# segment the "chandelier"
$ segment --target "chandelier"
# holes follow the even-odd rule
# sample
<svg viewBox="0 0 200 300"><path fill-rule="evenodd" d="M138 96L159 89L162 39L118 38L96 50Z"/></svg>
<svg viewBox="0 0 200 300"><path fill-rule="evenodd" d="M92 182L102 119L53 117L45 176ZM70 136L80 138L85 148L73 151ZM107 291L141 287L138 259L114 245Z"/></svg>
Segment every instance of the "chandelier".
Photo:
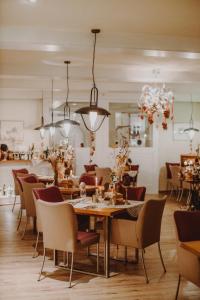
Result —
<svg viewBox="0 0 200 300"><path fill-rule="evenodd" d="M162 125L163 129L167 129L167 118L168 120L171 116L171 120L173 120L174 104L174 96L172 91L167 89L164 84L160 87L156 86L145 85L143 86L141 95L138 101L138 107L140 112L140 116L142 120L144 117L147 117L148 122L150 125L154 123L156 117L162 116ZM160 72L157 70L153 70L153 73L157 75Z"/></svg>
<svg viewBox="0 0 200 300"><path fill-rule="evenodd" d="M96 35L101 31L98 29L92 29L91 31L94 35L94 40L93 57L92 70L93 86L90 93L90 106L81 108L76 111L77 114L80 114L84 124L87 130L94 133L95 132L99 129L103 123L105 119L106 116L107 118L110 114L107 110L98 106L98 89L96 85L94 74L95 57L96 43Z"/></svg>
<svg viewBox="0 0 200 300"><path fill-rule="evenodd" d="M64 119L57 122L56 121L56 125L60 126L60 131L62 135L66 138L68 138L71 127L75 125L79 126L80 124L74 120L71 120L70 112L70 108L68 100L69 94L69 74L68 67L70 63L70 61L64 61L67 67L67 89L66 102L64 108Z"/></svg>

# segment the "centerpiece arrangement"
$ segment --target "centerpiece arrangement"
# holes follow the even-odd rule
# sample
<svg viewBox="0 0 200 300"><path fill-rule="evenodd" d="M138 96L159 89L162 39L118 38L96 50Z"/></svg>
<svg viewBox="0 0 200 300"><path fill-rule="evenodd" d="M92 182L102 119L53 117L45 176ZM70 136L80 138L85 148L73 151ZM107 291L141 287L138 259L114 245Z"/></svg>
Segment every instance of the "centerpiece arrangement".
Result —
<svg viewBox="0 0 200 300"><path fill-rule="evenodd" d="M67 178L66 183L69 187L69 185L73 186L73 181L71 182L68 177L73 174L74 164L75 155L73 147L70 145L65 145L67 146L62 146L49 150L48 156L48 160L49 160L53 168L54 172L54 184L57 185L61 182Z"/></svg>

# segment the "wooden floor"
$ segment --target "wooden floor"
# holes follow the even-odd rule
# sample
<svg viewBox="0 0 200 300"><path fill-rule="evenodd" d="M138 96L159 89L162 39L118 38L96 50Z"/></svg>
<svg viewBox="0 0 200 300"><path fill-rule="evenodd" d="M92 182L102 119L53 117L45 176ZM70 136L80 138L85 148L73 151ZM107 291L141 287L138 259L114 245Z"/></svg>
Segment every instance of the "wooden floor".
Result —
<svg viewBox="0 0 200 300"><path fill-rule="evenodd" d="M65 271L55 269L51 259L47 259L46 265L44 269L47 273L45 278L39 282L37 280L42 260L42 255L34 259L32 257L33 249L32 245L35 238L30 229L24 241L20 239L20 233L16 232L18 205L13 214L11 211L11 205L0 205L0 300L15 299L25 300L38 299L59 300L70 299L80 300L111 299L151 299L155 300L174 299L177 283L178 276L176 264L176 260L175 237L173 219L173 211L178 208L178 204L174 201L168 201L165 208L162 226L161 243L162 251L167 270L167 274L163 274L163 270L159 258L156 246L152 246L147 249L145 255L148 273L150 280L148 286L145 282L141 260L137 266L130 263L126 265L113 261L112 264L112 270L120 273L108 279L98 277L94 277L77 273L73 274L73 288L69 289L66 282L69 274ZM179 299L200 299L200 290L192 284L183 280L181 284L180 295ZM116 247L112 247L112 254L116 255ZM130 260L132 257L132 251L130 248L128 252ZM120 255L122 258L123 248L120 248Z"/></svg>

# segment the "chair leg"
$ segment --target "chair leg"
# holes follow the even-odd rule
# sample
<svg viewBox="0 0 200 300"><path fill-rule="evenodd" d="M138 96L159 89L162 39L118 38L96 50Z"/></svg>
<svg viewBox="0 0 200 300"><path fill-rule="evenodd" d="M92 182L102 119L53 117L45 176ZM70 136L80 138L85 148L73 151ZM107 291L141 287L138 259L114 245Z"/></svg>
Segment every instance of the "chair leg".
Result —
<svg viewBox="0 0 200 300"><path fill-rule="evenodd" d="M178 200L180 202L181 202L183 195L184 190L182 188L181 190L180 196Z"/></svg>
<svg viewBox="0 0 200 300"><path fill-rule="evenodd" d="M38 280L39 282L42 274L42 273L45 261L45 256L46 252L45 254L45 249L44 247L43 260L41 269Z"/></svg>
<svg viewBox="0 0 200 300"><path fill-rule="evenodd" d="M133 262L134 264L138 264L139 260L139 249L137 248L135 248L135 254L132 256L134 257Z"/></svg>
<svg viewBox="0 0 200 300"><path fill-rule="evenodd" d="M74 257L74 253L72 253L71 264L70 272L69 283L69 288L71 288L72 275L73 271L73 265Z"/></svg>
<svg viewBox="0 0 200 300"><path fill-rule="evenodd" d="M12 211L13 213L14 209L16 202L17 195L15 195L14 202L13 203Z"/></svg>
<svg viewBox="0 0 200 300"><path fill-rule="evenodd" d="M23 240L25 235L28 223L29 218L27 217L26 216L26 221L23 233L21 239Z"/></svg>
<svg viewBox="0 0 200 300"><path fill-rule="evenodd" d="M18 221L17 232L19 228L21 223L22 215L22 209L20 208L19 223Z"/></svg>
<svg viewBox="0 0 200 300"><path fill-rule="evenodd" d="M36 242L34 250L34 253L32 257L35 258L39 255L36 255L37 251L38 244L39 240L39 233L40 235L39 230L37 234Z"/></svg>
<svg viewBox="0 0 200 300"><path fill-rule="evenodd" d="M162 255L161 249L160 246L160 242L158 242L158 246L159 254L163 268L164 272L166 272L166 267L165 269L164 261Z"/></svg>
<svg viewBox="0 0 200 300"><path fill-rule="evenodd" d="M179 299L178 298L179 291L181 279L181 275L179 273L178 283L176 293L175 300Z"/></svg>
<svg viewBox="0 0 200 300"><path fill-rule="evenodd" d="M127 246L125 246L124 249L124 264L127 264Z"/></svg>
<svg viewBox="0 0 200 300"><path fill-rule="evenodd" d="M99 243L97 243L97 273L99 273Z"/></svg>
<svg viewBox="0 0 200 300"><path fill-rule="evenodd" d="M142 249L142 258L143 268L145 273L146 283L148 284L149 283L149 279L148 278L145 264L144 257L144 249Z"/></svg>

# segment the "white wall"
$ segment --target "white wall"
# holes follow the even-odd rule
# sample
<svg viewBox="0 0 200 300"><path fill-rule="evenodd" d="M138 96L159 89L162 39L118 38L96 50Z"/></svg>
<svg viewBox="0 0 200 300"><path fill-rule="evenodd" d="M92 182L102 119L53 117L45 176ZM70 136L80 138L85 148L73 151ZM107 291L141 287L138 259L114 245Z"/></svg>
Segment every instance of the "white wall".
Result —
<svg viewBox="0 0 200 300"><path fill-rule="evenodd" d="M41 119L40 121L41 115L42 103L40 99L26 100L27 99L20 100L8 99L4 100L0 99L0 120L7 120L24 121L24 138L23 142L13 144L6 141L0 140L0 143L4 143L8 144L10 150L16 150L27 151L30 146L33 142L38 150L41 146L41 141L39 131L33 130L33 128L40 125Z"/></svg>

